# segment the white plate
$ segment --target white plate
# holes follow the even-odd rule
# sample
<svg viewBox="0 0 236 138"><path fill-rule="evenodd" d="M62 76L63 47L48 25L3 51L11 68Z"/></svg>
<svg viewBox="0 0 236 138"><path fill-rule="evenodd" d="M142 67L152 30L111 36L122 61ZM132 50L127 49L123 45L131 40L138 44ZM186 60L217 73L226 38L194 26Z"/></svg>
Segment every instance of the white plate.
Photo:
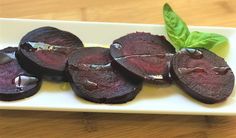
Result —
<svg viewBox="0 0 236 138"><path fill-rule="evenodd" d="M137 96L133 101L123 104L112 105L106 104L98 104L86 101L75 96L70 88L63 88L64 83L58 84L44 82L40 91L35 95L29 98L21 100L9 102L0 102L0 109L34 110L63 111L98 112L129 113L161 114L181 114L204 115L236 115L236 106L235 89L227 101L218 104L208 105L198 102L187 95L174 84L168 87L159 85L144 84L142 91ZM161 25L139 24L109 23L88 22L68 21L34 20L10 19L0 19L0 49L9 46L17 46L22 36L28 32L42 26L50 26L69 31L80 37L83 42L89 44L109 45L115 39L130 32L141 31L150 32L154 34L165 34L164 27ZM213 32L222 34L229 38L229 46L224 47L218 54L224 56L234 73L236 73L236 28L210 27L196 27L191 27L191 30L195 30L209 32Z"/></svg>

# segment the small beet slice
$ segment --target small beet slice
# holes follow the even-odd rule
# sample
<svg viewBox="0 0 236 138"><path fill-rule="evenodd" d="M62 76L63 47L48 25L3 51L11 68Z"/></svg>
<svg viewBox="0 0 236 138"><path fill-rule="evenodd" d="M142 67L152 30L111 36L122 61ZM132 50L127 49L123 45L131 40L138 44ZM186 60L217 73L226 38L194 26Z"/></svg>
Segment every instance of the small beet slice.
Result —
<svg viewBox="0 0 236 138"><path fill-rule="evenodd" d="M186 93L190 95L194 98L202 102L209 104L217 103L225 100L232 92L234 85L234 75L232 71L224 59L209 51L205 49L183 49L174 56L171 63L171 75L175 78L176 82Z"/></svg>
<svg viewBox="0 0 236 138"><path fill-rule="evenodd" d="M0 100L7 101L9 101L21 99L29 97L37 93L40 88L41 84L41 79L31 75L24 71L20 66L17 61L15 57L15 53L17 50L17 48L9 47L2 50L0 50Z"/></svg>
<svg viewBox="0 0 236 138"><path fill-rule="evenodd" d="M91 48L87 48L81 49L74 53L69 57L68 64L68 72L72 79L72 83L71 84L72 88L77 95L85 99L93 102L102 103L124 103L129 101L133 99L138 93L142 87L142 82L137 80L137 81L134 80L132 81L118 72L115 68L112 68L112 60L109 49L95 47Z"/></svg>
<svg viewBox="0 0 236 138"><path fill-rule="evenodd" d="M170 82L169 67L170 69L170 61L175 51L174 47L166 40L164 36L153 35L149 33L138 32L136 33L132 33L122 37L114 41L112 45L110 47L111 51L111 55L116 62L123 67L128 71L145 80L154 83Z"/></svg>
<svg viewBox="0 0 236 138"><path fill-rule="evenodd" d="M83 47L82 41L76 36L73 34L69 32L63 31L56 28L50 27L42 27L37 29L36 29L26 34L21 40L19 46L19 50L17 53L17 57L20 63L24 69L32 74L34 74L40 76L42 75L50 80L60 81L62 80L66 80L64 72L66 63L69 55L72 52L77 48Z"/></svg>

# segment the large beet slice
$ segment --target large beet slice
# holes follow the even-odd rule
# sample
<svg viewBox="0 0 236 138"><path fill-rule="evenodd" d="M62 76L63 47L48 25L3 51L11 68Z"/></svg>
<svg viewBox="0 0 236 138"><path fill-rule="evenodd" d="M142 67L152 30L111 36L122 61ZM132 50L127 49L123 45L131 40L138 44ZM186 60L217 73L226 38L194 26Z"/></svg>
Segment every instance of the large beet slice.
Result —
<svg viewBox="0 0 236 138"><path fill-rule="evenodd" d="M183 90L194 98L202 102L210 104L220 102L226 99L232 92L234 85L234 75L232 71L224 59L209 51L205 49L184 49L179 52L173 57L171 65L172 65L171 70L172 76L175 78L176 82Z"/></svg>
<svg viewBox="0 0 236 138"><path fill-rule="evenodd" d="M16 48L9 47L2 50L0 50L0 100L9 101L21 99L29 97L37 93L40 88L41 84L41 79L31 75L24 71L20 66L17 61L15 57Z"/></svg>
<svg viewBox="0 0 236 138"><path fill-rule="evenodd" d="M51 80L65 80L65 75L64 73L65 67L69 54L75 50L76 48L83 47L82 41L72 33L60 30L56 28L50 27L43 27L36 29L28 33L21 39L19 47L19 52L17 53L17 57L20 63L25 70L33 74L41 76L42 75L47 78Z"/></svg>
<svg viewBox="0 0 236 138"><path fill-rule="evenodd" d="M142 85L142 82L133 80L132 81L118 72L115 68L112 68L112 60L109 49L95 47L93 48L87 48L81 49L76 52L72 54L68 61L68 71L72 79L72 83L71 84L72 88L77 95L85 99L93 102L102 103L123 103L132 100L138 93L141 89Z"/></svg>
<svg viewBox="0 0 236 138"><path fill-rule="evenodd" d="M175 51L174 47L166 40L164 36L153 35L149 33L144 33L138 32L136 33L132 33L122 37L114 41L112 45L110 47L111 51L111 55L114 59L114 60L128 71L146 80L147 81L155 83L165 82L169 82L170 80L169 69L170 65L170 61Z"/></svg>

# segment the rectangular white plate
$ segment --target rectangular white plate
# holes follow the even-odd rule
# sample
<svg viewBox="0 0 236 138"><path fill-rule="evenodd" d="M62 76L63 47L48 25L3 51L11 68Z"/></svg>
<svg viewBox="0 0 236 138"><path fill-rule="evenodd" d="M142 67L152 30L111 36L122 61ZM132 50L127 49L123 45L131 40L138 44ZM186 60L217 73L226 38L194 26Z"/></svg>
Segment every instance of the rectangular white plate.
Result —
<svg viewBox="0 0 236 138"><path fill-rule="evenodd" d="M96 112L128 113L162 114L180 114L203 115L236 115L236 106L235 89L227 101L218 104L210 105L203 104L193 99L187 95L174 84L168 87L159 85L144 84L142 91L137 96L133 101L123 104L110 105L108 104L98 104L86 101L75 96L70 88L63 88L63 83L59 84L44 82L40 91L35 95L29 98L21 100L9 102L0 102L0 109L32 110L64 111ZM115 39L119 37L132 32L141 31L150 32L154 34L166 34L163 25L139 24L111 23L86 22L72 21L29 20L15 19L0 19L0 49L9 46L17 46L22 36L28 32L42 26L52 26L64 30L70 31L79 37L86 44L94 44L109 45ZM210 27L196 27L191 27L191 30L219 33L229 38L229 45L221 49L219 54L225 58L235 74L236 72L236 28Z"/></svg>

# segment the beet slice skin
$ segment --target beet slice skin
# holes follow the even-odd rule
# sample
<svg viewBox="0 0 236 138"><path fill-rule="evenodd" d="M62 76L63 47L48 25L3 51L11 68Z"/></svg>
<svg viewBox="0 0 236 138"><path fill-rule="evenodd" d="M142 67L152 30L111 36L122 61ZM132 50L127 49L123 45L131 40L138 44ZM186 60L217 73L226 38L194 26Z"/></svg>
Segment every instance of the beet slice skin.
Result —
<svg viewBox="0 0 236 138"><path fill-rule="evenodd" d="M89 101L100 103L113 103L111 104L120 103L124 103L129 101L135 98L135 97L142 88L142 81L136 80L138 81L132 80L132 81L128 78L119 73L116 69L112 67L112 60L109 49L94 47L89 48L84 48L77 51L70 56L68 62L68 71L70 76L72 80L71 84L72 88L77 95Z"/></svg>
<svg viewBox="0 0 236 138"><path fill-rule="evenodd" d="M76 48L84 47L82 42L78 37L73 34L69 32L63 31L56 28L50 27L42 27L31 31L24 36L21 40L19 46L19 50L17 53L17 58L24 69L32 74L34 74L40 76L44 76L44 78L46 78L50 80L59 81L64 81L66 80L65 73L65 68L68 57L72 51L73 52ZM35 44L39 47L41 47L36 50L35 49Z"/></svg>
<svg viewBox="0 0 236 138"><path fill-rule="evenodd" d="M115 61L129 72L134 74L139 77L149 82L153 83L157 83L170 82L171 80L169 72L170 66L170 61L175 51L174 47L166 40L164 36L154 35L153 35L149 33L139 32L135 32L137 33L132 33L124 36L118 39L114 40L113 44L110 47L111 55Z"/></svg>
<svg viewBox="0 0 236 138"><path fill-rule="evenodd" d="M31 96L37 93L39 90L41 86L41 79L30 74L23 70L19 64L18 63L15 57L15 53L18 49L15 47L9 47L2 50L0 50L0 100L7 101L11 101L26 98Z"/></svg>
<svg viewBox="0 0 236 138"><path fill-rule="evenodd" d="M226 100L227 98L232 92L234 85L234 79L235 81L234 75L232 71L224 59L209 51L205 49L183 49L177 53L173 58L171 64L171 74L174 78L179 86L188 94L194 98L204 103L211 104L220 102Z"/></svg>

